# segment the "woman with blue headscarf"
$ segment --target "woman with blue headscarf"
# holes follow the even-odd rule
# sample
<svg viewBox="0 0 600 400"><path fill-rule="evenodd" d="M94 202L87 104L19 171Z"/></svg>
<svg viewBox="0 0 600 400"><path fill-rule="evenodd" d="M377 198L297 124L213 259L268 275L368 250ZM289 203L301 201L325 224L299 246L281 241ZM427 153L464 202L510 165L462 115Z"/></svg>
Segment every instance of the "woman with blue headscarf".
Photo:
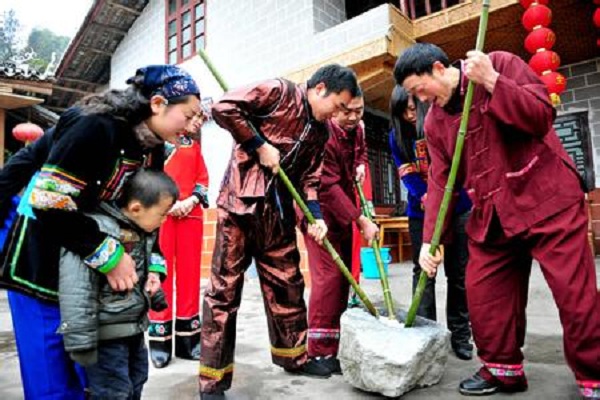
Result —
<svg viewBox="0 0 600 400"><path fill-rule="evenodd" d="M201 111L199 88L189 74L178 67L167 65L154 65L138 69L136 75L128 80L129 87L124 90L112 90L85 98L74 112L66 112L58 122L48 157L31 184L31 194L27 199L35 218L22 216L9 234L5 262L0 268L0 284L19 291L10 294L10 302L19 354L24 391L26 399L84 399L84 388L77 376L74 364L65 353L61 337L56 333L60 320L57 298L60 249L64 248L80 256L89 267L105 275L114 291L129 291L138 281L134 262L119 241L101 232L95 222L84 213L91 211L102 201L112 201L119 197L125 181L140 168L162 169L165 141L176 143L178 133ZM154 271L164 271L164 262L158 252L152 259Z"/></svg>

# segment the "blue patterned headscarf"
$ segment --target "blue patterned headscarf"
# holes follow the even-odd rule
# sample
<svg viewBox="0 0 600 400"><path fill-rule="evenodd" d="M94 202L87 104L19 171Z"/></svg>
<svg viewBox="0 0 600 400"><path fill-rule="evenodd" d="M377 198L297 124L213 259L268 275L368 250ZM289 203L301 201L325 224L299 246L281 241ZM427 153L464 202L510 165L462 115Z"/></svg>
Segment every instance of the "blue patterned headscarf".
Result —
<svg viewBox="0 0 600 400"><path fill-rule="evenodd" d="M173 65L150 65L137 70L135 76L127 80L127 84L135 84L142 89L142 93L150 97L154 95L162 95L167 99L190 95L195 95L200 96L200 90L196 83L189 73L178 67Z"/></svg>

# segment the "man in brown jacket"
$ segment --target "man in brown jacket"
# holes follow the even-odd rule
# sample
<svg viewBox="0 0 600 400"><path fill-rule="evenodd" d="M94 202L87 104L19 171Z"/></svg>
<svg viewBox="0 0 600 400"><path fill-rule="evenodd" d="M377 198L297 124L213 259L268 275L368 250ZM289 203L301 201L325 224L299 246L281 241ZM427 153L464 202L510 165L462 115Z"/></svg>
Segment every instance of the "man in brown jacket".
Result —
<svg viewBox="0 0 600 400"><path fill-rule="evenodd" d="M430 276L434 277L441 258L429 255L430 242L452 160L468 79L476 84L461 165L455 186L466 188L474 206L467 227L470 257L466 273L466 291L474 338L483 367L473 376L461 382L459 390L464 395L484 395L496 392L514 392L527 390L521 348L524 344L528 285L532 259L538 260L558 307L564 332L564 348L567 361L574 373L585 399L600 399L600 295L597 291L595 266L587 239L588 219L581 179L552 126L556 113L550 102L545 86L525 62L515 55L504 52L483 53L475 51L467 53L467 59L451 65L445 53L438 46L422 43L405 50L396 63L395 76L398 83L421 100L433 103L425 122L425 131L431 162L426 214L420 264Z"/></svg>
<svg viewBox="0 0 600 400"><path fill-rule="evenodd" d="M274 174L282 167L294 185L300 189L317 222L309 227L309 234L320 243L327 233L317 198L324 149L328 136L324 121L343 108L358 94L359 89L354 71L338 65L328 65L321 68L303 86L281 79L268 80L229 92L212 108L213 120L231 133L236 142L217 202L218 208L217 234L209 285L204 296L200 381L200 392L203 399L223 398L232 381L237 311L240 304L244 273L254 257L264 298L271 343L272 361L287 371L324 378L331 376L329 370L323 366L308 360L306 349L307 323L305 302L303 298L304 282L299 269L299 253L297 249L293 200L285 187ZM253 134L250 124L259 130L260 136Z"/></svg>

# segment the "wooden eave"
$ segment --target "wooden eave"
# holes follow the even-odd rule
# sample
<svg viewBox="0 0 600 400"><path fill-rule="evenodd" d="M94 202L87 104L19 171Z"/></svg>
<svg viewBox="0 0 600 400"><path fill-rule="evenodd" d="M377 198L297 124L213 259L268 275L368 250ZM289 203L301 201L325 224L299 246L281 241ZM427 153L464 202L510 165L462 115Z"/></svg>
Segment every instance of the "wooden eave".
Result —
<svg viewBox="0 0 600 400"><path fill-rule="evenodd" d="M110 76L110 69L111 57L131 27L144 10L150 0L95 0L76 35L71 42L56 71L56 82L54 86L55 94L48 99L48 108L60 111L70 106L87 94L96 92L98 88L108 83Z"/></svg>

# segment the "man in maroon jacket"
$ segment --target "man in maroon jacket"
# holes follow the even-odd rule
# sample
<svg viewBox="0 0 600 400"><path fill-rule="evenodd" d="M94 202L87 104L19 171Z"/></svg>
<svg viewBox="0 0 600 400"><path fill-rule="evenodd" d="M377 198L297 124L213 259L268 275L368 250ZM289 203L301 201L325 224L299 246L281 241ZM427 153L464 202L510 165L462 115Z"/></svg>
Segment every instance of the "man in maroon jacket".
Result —
<svg viewBox="0 0 600 400"><path fill-rule="evenodd" d="M362 182L365 177L365 169L368 162L364 130L361 121L364 110L363 95L359 95L327 122L329 137L325 150L319 195L320 204L325 222L328 228L328 238L348 268L352 261L352 224L356 223L367 241L373 240L378 232L377 226L361 214L361 210L356 206L354 180L358 178ZM341 369L337 356L340 333L340 318L347 306L349 291L349 284L327 251L306 233L305 220L302 224L308 255L312 286L309 303L308 334L308 355L316 362L327 367L333 374L341 374Z"/></svg>
<svg viewBox="0 0 600 400"><path fill-rule="evenodd" d="M324 149L328 136L324 122L337 111L345 108L359 91L355 73L348 68L337 65L328 65L321 68L303 86L281 79L272 79L228 92L212 108L213 120L231 133L236 142L217 201L218 209L217 235L211 270L210 282L204 296L200 376L200 391L203 399L223 398L232 381L237 311L240 305L245 271L255 259L265 303L273 362L288 371L325 378L330 376L329 369L308 359L306 349L307 324L303 277L299 269L300 258L296 243L296 220L292 197L274 174L282 167L293 184L300 189L317 222L309 227L309 232L316 241L322 241L327 231L317 199ZM250 123L260 131L260 136L254 135Z"/></svg>
<svg viewBox="0 0 600 400"><path fill-rule="evenodd" d="M585 398L600 398L600 296L597 291L595 266L587 238L588 220L582 182L572 161L562 146L552 126L556 114L544 85L526 63L516 56L505 52L482 53L475 51L467 53L467 59L451 65L445 53L434 45L422 43L413 46L400 55L395 67L395 79L420 100L433 103L425 123L425 130L431 161L427 210L439 210L453 155L468 79L476 84L460 169L455 187L466 187L474 205L467 227L470 257L466 274L466 290L474 337L483 366L474 376L461 382L459 389L465 396L527 390L521 348L524 343L528 283L533 257L539 262L557 304L564 331L564 352ZM428 250L438 212L428 212L425 216L424 235L420 263L429 276L435 276L440 260L439 254L431 257Z"/></svg>

